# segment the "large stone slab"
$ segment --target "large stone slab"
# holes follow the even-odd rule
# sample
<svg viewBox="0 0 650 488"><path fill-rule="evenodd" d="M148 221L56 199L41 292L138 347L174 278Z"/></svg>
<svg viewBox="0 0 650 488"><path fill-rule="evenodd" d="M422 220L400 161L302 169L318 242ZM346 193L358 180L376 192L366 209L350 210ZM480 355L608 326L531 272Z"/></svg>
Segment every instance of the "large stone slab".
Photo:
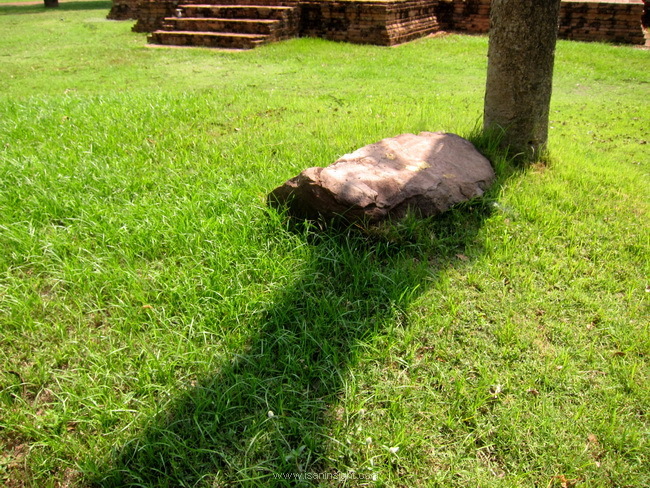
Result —
<svg viewBox="0 0 650 488"><path fill-rule="evenodd" d="M348 221L376 222L389 218L402 218L410 208L424 217L440 214L457 204L482 195L495 179L495 174L489 161L468 141L455 134L440 132L423 132L418 135L404 134L369 145L344 156L326 168L316 167L308 168L270 193L268 200L271 205L286 205L290 214L302 218L342 218Z"/></svg>

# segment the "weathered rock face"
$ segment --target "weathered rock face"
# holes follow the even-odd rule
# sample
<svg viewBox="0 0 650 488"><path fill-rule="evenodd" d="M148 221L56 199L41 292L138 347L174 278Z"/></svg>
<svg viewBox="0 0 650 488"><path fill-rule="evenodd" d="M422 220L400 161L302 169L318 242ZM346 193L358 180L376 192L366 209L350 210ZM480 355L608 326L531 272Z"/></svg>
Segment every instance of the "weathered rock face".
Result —
<svg viewBox="0 0 650 488"><path fill-rule="evenodd" d="M440 214L454 205L482 195L496 177L490 163L470 142L454 134L423 132L418 135L404 134L369 145L343 157L326 168L315 167L307 169L270 193L268 200L271 205L287 205L290 215L307 218L342 218L348 221L378 222L387 218L401 218L409 208L425 217Z"/></svg>

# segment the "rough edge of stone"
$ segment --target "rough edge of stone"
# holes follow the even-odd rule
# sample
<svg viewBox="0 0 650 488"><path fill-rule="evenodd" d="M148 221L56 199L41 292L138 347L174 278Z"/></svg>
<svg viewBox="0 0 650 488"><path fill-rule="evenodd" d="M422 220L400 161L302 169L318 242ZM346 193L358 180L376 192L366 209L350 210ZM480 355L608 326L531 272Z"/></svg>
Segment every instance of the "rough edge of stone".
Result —
<svg viewBox="0 0 650 488"><path fill-rule="evenodd" d="M441 212L431 215L422 215L419 211L416 204L418 197L407 200L390 212L388 216L376 219L366 217L360 218L359 213L363 208L355 209L338 204L338 199L328 190L317 185L302 186L301 183L316 180L325 167L309 167L273 190L267 196L267 205L278 210L285 210L290 218L321 222L332 225L347 224L360 224L371 225L378 224L384 221L399 221L410 213L426 218L441 214L460 204L469 202L481 198L492 185L496 179L496 174L492 174L491 181L483 181L479 184L480 194L469 197L466 201L458 203ZM332 207L338 206L339 210L329 215L323 215L305 202L304 196L314 191L320 193L319 198L326 198L333 203ZM479 151L472 142L456 134L447 132L429 132L425 131L417 135L430 134L441 134L454 136L466 143L486 160L494 172L492 162ZM346 154L337 159L332 165L339 163L343 159L362 149L361 147L352 153ZM380 144L389 137L377 142L364 147Z"/></svg>

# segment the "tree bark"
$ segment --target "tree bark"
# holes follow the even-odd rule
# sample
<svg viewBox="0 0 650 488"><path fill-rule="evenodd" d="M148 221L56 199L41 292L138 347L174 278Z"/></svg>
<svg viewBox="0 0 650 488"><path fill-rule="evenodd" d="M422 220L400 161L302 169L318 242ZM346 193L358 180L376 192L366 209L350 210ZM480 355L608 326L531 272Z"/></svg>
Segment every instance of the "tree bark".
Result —
<svg viewBox="0 0 650 488"><path fill-rule="evenodd" d="M44 6L47 8L54 8L59 6L59 4L58 0L44 0Z"/></svg>
<svg viewBox="0 0 650 488"><path fill-rule="evenodd" d="M484 108L484 131L503 130L503 144L528 160L536 159L545 148L548 136L549 109L551 96L554 58L558 27L560 0L493 0L491 5L487 79Z"/></svg>

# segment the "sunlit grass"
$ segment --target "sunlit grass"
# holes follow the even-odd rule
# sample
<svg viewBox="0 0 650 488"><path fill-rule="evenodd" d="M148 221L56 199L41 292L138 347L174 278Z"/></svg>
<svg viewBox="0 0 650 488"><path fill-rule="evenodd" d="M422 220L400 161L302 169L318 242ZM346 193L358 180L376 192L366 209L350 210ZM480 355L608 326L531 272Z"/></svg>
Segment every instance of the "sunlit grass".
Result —
<svg viewBox="0 0 650 488"><path fill-rule="evenodd" d="M146 48L144 35L130 32L131 23L104 21L109 4L99 9L20 12L0 6L0 39L0 250L0 480L9 486L297 486L300 473L306 486L318 484L361 486L560 486L580 481L586 486L643 486L650 483L648 424L649 393L648 226L650 116L647 112L649 52L627 47L559 42L556 67L549 162L524 170L512 168L473 133L481 115L488 39L450 34L393 48L339 44L313 39L297 39L242 53ZM341 155L385 137L424 130L448 130L474 138L496 163L500 181L486 198L428 222L410 218L394 226L361 233L292 225L265 205L266 193L307 166L330 164Z"/></svg>

